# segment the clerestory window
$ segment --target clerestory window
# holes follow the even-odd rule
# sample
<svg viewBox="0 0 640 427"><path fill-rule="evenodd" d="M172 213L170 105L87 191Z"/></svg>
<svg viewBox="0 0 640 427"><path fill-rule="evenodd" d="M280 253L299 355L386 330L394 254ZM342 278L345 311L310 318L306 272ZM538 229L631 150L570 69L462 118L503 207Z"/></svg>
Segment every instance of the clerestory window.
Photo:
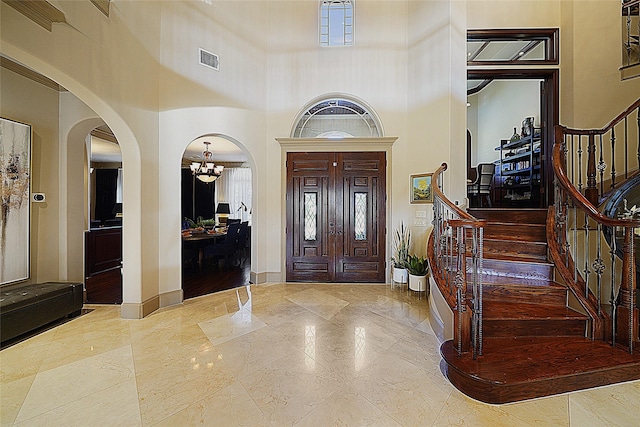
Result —
<svg viewBox="0 0 640 427"><path fill-rule="evenodd" d="M320 46L348 46L353 45L354 11L353 0L344 0L340 1L334 0L322 0L320 3Z"/></svg>

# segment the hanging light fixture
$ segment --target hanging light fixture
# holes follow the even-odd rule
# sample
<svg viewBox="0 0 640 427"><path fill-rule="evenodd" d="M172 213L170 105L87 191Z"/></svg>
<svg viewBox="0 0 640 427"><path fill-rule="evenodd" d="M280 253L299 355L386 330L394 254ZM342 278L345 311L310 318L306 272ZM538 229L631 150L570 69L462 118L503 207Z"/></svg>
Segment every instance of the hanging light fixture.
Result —
<svg viewBox="0 0 640 427"><path fill-rule="evenodd" d="M203 152L203 160L200 162L192 162L190 168L193 174L201 181L207 183L215 181L221 174L225 166L213 164L212 153L209 149L210 142L204 141L205 149Z"/></svg>

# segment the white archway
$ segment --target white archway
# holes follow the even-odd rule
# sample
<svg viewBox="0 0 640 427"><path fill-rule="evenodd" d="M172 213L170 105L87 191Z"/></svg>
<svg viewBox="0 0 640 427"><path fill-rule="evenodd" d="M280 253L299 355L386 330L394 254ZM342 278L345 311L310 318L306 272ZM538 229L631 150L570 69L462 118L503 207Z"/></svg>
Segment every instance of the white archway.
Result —
<svg viewBox="0 0 640 427"><path fill-rule="evenodd" d="M142 220L141 158L139 143L131 128L119 113L96 94L67 74L34 56L8 43L3 43L2 52L9 57L29 67L63 86L93 110L110 128L118 140L121 148L123 160L123 171L127 184L124 189L123 196L123 266L123 303L121 309L121 316L125 318L140 318L147 314L155 309L152 305L147 308L143 307L143 286L144 280L142 270L142 236L140 232ZM66 175L59 180L63 183L68 180ZM67 172L61 168L59 173L63 175Z"/></svg>
<svg viewBox="0 0 640 427"><path fill-rule="evenodd" d="M212 159L216 165L220 164L225 165L225 170L215 184L220 184L226 177L225 175L231 167L242 167L250 169L251 173L251 192L255 191L255 167L251 156L247 148L241 143L234 138L224 134L218 133L208 133L197 136L185 145L180 164L181 168L184 168L183 159L187 159L189 163L193 161L201 161L205 141L210 143L209 149L213 155ZM236 207L233 203L233 200L224 200L232 203L232 217ZM182 260L184 248L181 243L180 250L180 259ZM223 200L218 199L219 189L216 185L216 200L219 202ZM183 292L185 287L184 280L184 271L182 271L182 286ZM182 200L182 187L180 192L181 198L179 205L181 206ZM253 196L249 207L253 208ZM185 267L181 263L181 270ZM195 220L192 216L188 218ZM182 179L182 173L179 178ZM252 238L255 233L252 233Z"/></svg>
<svg viewBox="0 0 640 427"><path fill-rule="evenodd" d="M61 142L66 145L66 150L61 150L67 154L60 157L60 168L66 170L66 187L60 194L60 254L61 276L63 280L78 281L83 281L83 262L84 258L83 241L83 233L88 227L88 208L89 202L87 189L88 181L88 156L86 144L86 138L94 128L105 123L98 117L80 119L70 128ZM60 129L63 136L66 129ZM68 197L71 193L77 197ZM82 194L82 199L76 196Z"/></svg>

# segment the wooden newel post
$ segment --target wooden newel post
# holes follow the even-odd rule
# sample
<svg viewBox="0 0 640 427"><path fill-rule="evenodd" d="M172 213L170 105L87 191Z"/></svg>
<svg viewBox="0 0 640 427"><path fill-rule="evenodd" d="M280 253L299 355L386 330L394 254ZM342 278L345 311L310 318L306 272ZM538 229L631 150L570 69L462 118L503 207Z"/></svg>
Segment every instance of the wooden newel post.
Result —
<svg viewBox="0 0 640 427"><path fill-rule="evenodd" d="M596 175L596 164L595 155L596 151L595 146L595 139L593 134L590 134L588 140L588 146L587 179L585 191L584 195L591 204L598 207L598 198L599 198L597 186Z"/></svg>
<svg viewBox="0 0 640 427"><path fill-rule="evenodd" d="M636 283L636 270L633 247L633 237L634 239L633 227L625 227L625 233L623 249L623 258L621 287L617 310L616 341L619 345L632 349L635 342L639 342L638 319L638 309L635 303Z"/></svg>

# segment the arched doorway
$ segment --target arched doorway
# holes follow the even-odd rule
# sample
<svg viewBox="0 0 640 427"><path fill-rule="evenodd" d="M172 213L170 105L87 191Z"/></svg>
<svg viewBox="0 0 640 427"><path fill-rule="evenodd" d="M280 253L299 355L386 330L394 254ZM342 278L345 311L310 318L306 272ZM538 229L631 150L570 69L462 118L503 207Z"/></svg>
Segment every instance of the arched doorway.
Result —
<svg viewBox="0 0 640 427"><path fill-rule="evenodd" d="M183 297L187 299L222 290L248 285L250 280L251 262L250 249L253 207L252 186L252 173L246 153L232 140L222 135L213 134L196 138L188 145L183 154L181 168L182 280Z"/></svg>
<svg viewBox="0 0 640 427"><path fill-rule="evenodd" d="M57 68L32 56L26 52L7 45L3 57L8 58L44 76L63 87L85 106L76 105L68 110L74 113L66 116L59 109L59 118L64 117L59 123L62 135L80 131L82 121L91 118L108 125L118 137L123 157L123 164L127 178L127 185L122 192L126 208L123 227L133 230L142 228L141 183L143 179L141 171L141 158L138 142L132 130L119 113L101 98L99 94L92 92L69 75ZM62 213L67 213L71 206L74 211L83 211L82 202L78 203L76 197L85 193L75 193L69 183L83 182L73 178L77 172L82 173L83 168L77 169L69 166L69 156L60 156L58 165L47 165L47 171L58 174L57 200L61 209L55 224L47 224L46 230L56 230L57 250L43 251L37 255L36 265L31 268L39 274L32 279L40 281L45 280L79 280L75 277L83 271L78 266L83 258L76 256L83 251L81 246L66 238L70 233L68 217ZM141 259L143 238L141 233L124 233L126 242L123 253L123 258L132 260L123 264L123 304L121 313L124 318L140 318L154 310L153 303L143 308L143 272L140 262L133 261ZM50 244L51 233L40 228L40 224L32 224L32 240L36 246L45 247ZM60 138L59 143L62 150L68 154L71 147L63 145L69 143L68 138ZM91 125L88 129L82 130L83 138L96 125ZM46 268L55 265L55 269Z"/></svg>

